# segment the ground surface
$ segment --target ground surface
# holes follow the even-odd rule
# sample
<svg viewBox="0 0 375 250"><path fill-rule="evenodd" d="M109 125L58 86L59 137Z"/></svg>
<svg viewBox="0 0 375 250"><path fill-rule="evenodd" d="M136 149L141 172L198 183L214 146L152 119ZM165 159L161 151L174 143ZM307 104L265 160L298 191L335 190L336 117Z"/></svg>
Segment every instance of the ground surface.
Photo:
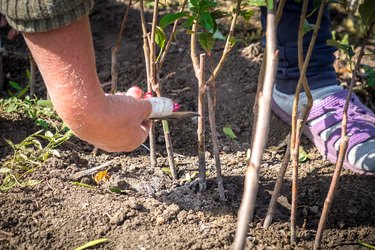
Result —
<svg viewBox="0 0 375 250"><path fill-rule="evenodd" d="M217 123L219 130L220 150L227 201L222 202L218 200L214 163L211 153L211 141L207 138L208 192L198 195L195 185L189 185L182 181L173 182L170 177L159 169L151 169L147 149L141 148L130 154L108 154L100 151L95 159L90 154L93 148L74 137L59 149L62 157L49 159L45 165L34 173L32 177L43 181L40 185L24 188L16 188L6 193L0 193L0 249L72 249L94 239L105 237L110 241L96 249L229 249L233 241L236 225L236 216L243 190L243 178L246 167L246 155L252 122L251 108L254 100L260 57L259 47L253 45L235 49L229 57L218 83L218 102ZM311 159L301 166L298 207L298 245L291 245L288 238L291 194L291 171L288 171L280 196L274 223L267 231L261 227L279 167L283 151L275 152L268 150L264 154L255 216L247 241L247 249L310 249L312 245L321 210L333 171L333 165L323 160L313 145L304 138L303 145ZM362 249L356 241L375 243L375 218L374 208L375 177L365 177L344 170L324 235L323 248L350 249ZM188 43L178 41L172 47L170 55L161 74L164 81L165 95L172 98L182 105L183 110L196 110L196 83L190 61ZM124 7L118 4L101 4L94 11L91 17L99 75L103 83L110 79L110 50L116 38ZM134 84L145 86L143 59L138 13L134 9L130 14L121 50L120 71L121 89L125 90ZM170 124L174 148L179 176L183 179L186 174L197 170L196 144L196 123L192 120ZM6 138L18 142L38 129L33 122L21 115L0 112L0 158L5 159L13 152L2 139ZM109 182L93 190L72 185L75 173L112 160ZM290 127L272 115L269 146L277 146L287 135ZM158 125L158 161L160 167L168 166L160 125ZM220 129L228 124L239 137L235 140L228 139ZM124 190L123 194L109 193L108 186L117 186ZM83 181L93 184L90 176ZM7 71L17 72L15 68Z"/></svg>

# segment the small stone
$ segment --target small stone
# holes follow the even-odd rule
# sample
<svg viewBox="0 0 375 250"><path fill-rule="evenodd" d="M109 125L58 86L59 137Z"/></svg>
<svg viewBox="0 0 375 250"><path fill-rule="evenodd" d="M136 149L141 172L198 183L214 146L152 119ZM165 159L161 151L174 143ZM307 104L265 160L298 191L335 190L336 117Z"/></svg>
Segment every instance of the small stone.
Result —
<svg viewBox="0 0 375 250"><path fill-rule="evenodd" d="M124 223L124 222L126 218L126 216L124 212L122 211L118 211L111 217L110 222L110 224L114 225L118 225L119 226Z"/></svg>
<svg viewBox="0 0 375 250"><path fill-rule="evenodd" d="M179 206L177 204L173 204L167 207L167 211L169 211L175 213L179 212L180 210Z"/></svg>
<svg viewBox="0 0 375 250"><path fill-rule="evenodd" d="M156 220L156 225L161 225L165 224L165 219L162 217L157 217Z"/></svg>
<svg viewBox="0 0 375 250"><path fill-rule="evenodd" d="M310 207L310 209L311 213L316 214L320 213L319 212L319 210L318 206L314 206Z"/></svg>
<svg viewBox="0 0 375 250"><path fill-rule="evenodd" d="M84 184L89 184L89 185L93 183L91 181L90 178L86 177L83 177L80 182Z"/></svg>
<svg viewBox="0 0 375 250"><path fill-rule="evenodd" d="M187 216L188 213L184 210L182 211L177 215L177 219L179 222L183 222Z"/></svg>

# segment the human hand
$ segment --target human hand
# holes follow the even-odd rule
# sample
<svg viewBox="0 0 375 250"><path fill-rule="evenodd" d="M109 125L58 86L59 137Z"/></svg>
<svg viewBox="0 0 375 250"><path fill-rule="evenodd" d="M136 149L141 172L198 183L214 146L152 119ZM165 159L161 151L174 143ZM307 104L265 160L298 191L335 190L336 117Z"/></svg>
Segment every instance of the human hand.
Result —
<svg viewBox="0 0 375 250"><path fill-rule="evenodd" d="M150 124L149 117L152 112L152 104L147 100L142 100L143 96L143 92L137 87L131 87L126 93L107 94L105 107L98 114L104 121L104 125L102 121L97 123L98 128L93 130L92 139L86 138L81 138L102 149L109 152L118 152L123 151L127 152L132 151L135 149L145 141L148 135Z"/></svg>
<svg viewBox="0 0 375 250"><path fill-rule="evenodd" d="M148 135L150 124L150 119L157 119L165 116L169 116L173 112L176 105L171 99L163 97L152 97L152 93L144 93L139 87L133 86L125 94L119 93L112 95L106 95L107 107L102 111L106 114L100 113L97 115L104 116L106 125L99 123L100 128L91 130L96 131L92 136L92 140L86 138L87 141L100 148L110 152L127 151L131 151L135 149L145 141ZM104 136L99 136L98 131L102 132Z"/></svg>

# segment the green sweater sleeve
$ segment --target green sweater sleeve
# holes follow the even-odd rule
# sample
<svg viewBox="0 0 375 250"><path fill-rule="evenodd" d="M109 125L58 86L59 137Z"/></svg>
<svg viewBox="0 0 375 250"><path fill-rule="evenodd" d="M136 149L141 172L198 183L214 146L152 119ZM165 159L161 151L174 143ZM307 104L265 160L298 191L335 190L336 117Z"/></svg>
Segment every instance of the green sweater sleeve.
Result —
<svg viewBox="0 0 375 250"><path fill-rule="evenodd" d="M9 24L15 29L22 32L43 32L59 28L75 22L83 16L88 15L92 8L95 0L0 0L0 12L5 15Z"/></svg>

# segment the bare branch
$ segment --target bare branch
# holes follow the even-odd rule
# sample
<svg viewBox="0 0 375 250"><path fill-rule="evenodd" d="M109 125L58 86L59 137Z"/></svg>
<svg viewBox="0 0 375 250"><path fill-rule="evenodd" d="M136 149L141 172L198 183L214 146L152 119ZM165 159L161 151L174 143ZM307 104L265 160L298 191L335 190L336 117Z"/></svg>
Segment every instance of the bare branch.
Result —
<svg viewBox="0 0 375 250"><path fill-rule="evenodd" d="M199 80L199 63L197 53L197 38L196 34L197 30L197 25L195 21L194 20L194 24L192 26L191 42L191 53L190 53L193 66L195 74L195 75Z"/></svg>
<svg viewBox="0 0 375 250"><path fill-rule="evenodd" d="M141 20L141 24L143 37L143 48L145 60L146 73L147 77L147 90L148 92L152 92L151 74L150 63L150 43L151 43L150 39L149 34L147 31L144 9L143 0L140 0L140 4L139 8ZM150 158L150 163L152 168L156 168L157 166L156 146L155 131L155 123L151 120L150 127L149 136Z"/></svg>
<svg viewBox="0 0 375 250"><path fill-rule="evenodd" d="M272 195L267 212L267 213L263 226L266 230L269 227L272 222L275 208L277 203L277 199L279 195L281 189L282 183L284 179L287 167L289 163L290 157L290 133L285 140L288 141L287 148L284 155L283 160L281 164L280 169L274 189L272 193Z"/></svg>
<svg viewBox="0 0 375 250"><path fill-rule="evenodd" d="M324 204L317 231L314 243L314 250L320 249L321 241L327 217L335 194L338 184L342 167L346 154L348 142L347 130L348 110L350 102L352 92L362 58L364 54L366 44L371 36L372 30L374 23L372 23L369 27L367 34L361 45L361 49L358 56L355 67L354 71L353 71L348 93L344 107L343 112L343 117L341 131L341 135L339 153L330 187Z"/></svg>
<svg viewBox="0 0 375 250"><path fill-rule="evenodd" d="M151 32L150 51L150 73L151 77L152 87L155 92L158 87L157 84L157 74L156 70L157 70L155 63L156 58L155 57L155 38L156 26L158 14L158 10L159 0L155 0L154 5L153 14L152 27Z"/></svg>
<svg viewBox="0 0 375 250"><path fill-rule="evenodd" d="M303 27L306 15L308 3L308 0L304 0L302 6L298 32L298 62L300 73L300 79L304 79L298 82L295 93L293 110L292 112L292 121L291 144L291 153L293 169L292 180L292 194L291 215L290 219L291 227L291 242L295 244L296 238L296 214L298 194L298 166L299 144L298 127L302 126L303 117L300 122L300 126L297 125L297 121L293 119L297 119L298 113L298 105L302 83L303 82L306 87L309 100L312 99L310 91L307 82L306 74L302 72L303 66L303 41L304 31ZM309 103L312 105L312 102Z"/></svg>
<svg viewBox="0 0 375 250"><path fill-rule="evenodd" d="M262 90L264 79L266 62L267 60L266 55L264 52L262 62L258 77L257 92L255 98L255 100L253 106L253 120L254 122L252 128L252 135L250 144L250 148L251 148L253 144L253 140L256 126L255 125L257 120L258 114L257 112L258 108L258 98L259 94ZM276 15L276 29L278 25L282 15L283 9L285 5L286 0L280 0L277 10Z"/></svg>
<svg viewBox="0 0 375 250"><path fill-rule="evenodd" d="M271 116L271 101L274 81L275 81L277 62L278 57L276 54L276 34L275 11L275 7L268 9L267 14L266 47L266 57L267 57L265 74L263 87L258 97L258 114L259 114L256 125L256 132L253 141L250 160L246 174L244 191L242 200L238 215L238 221L234 245L234 249L239 250L244 248L249 223L253 217L258 186L259 170L263 151L268 137L270 114ZM275 0L273 1L273 6L275 6Z"/></svg>
<svg viewBox="0 0 375 250"><path fill-rule="evenodd" d="M150 44L148 38L148 34L146 25L144 9L143 0L140 0L139 11L140 11L141 23L143 38L143 48L145 60L146 73L147 77L147 83L148 91L151 92L152 90L151 86L150 67L150 56L149 58L150 50Z"/></svg>
<svg viewBox="0 0 375 250"><path fill-rule="evenodd" d="M30 87L30 96L32 99L35 93L35 82L36 68L36 64L33 57L32 58L31 52L29 56L30 68L30 77L29 81Z"/></svg>
<svg viewBox="0 0 375 250"><path fill-rule="evenodd" d="M205 83L204 77L205 63L205 54L200 54L200 64L199 68L200 70L198 82L198 115L199 113L198 122L197 134L198 138L198 158L199 180L199 191L203 192L207 189L206 176L205 151L206 147L205 146L205 122L204 124L205 116L205 93L204 89Z"/></svg>
<svg viewBox="0 0 375 250"><path fill-rule="evenodd" d="M128 16L129 11L132 5L132 0L129 0L129 2L123 18L122 23L120 29L120 33L119 31L118 37L116 41L115 47L117 51L120 47L120 44L123 36Z"/></svg>
<svg viewBox="0 0 375 250"><path fill-rule="evenodd" d="M130 9L132 4L132 0L129 0L129 3L126 10L124 15L119 33L114 48L112 48L111 55L111 82L112 80L111 89L111 93L113 94L117 91L118 81L118 63L117 54L120 47L121 39L122 39L126 24L129 10Z"/></svg>

